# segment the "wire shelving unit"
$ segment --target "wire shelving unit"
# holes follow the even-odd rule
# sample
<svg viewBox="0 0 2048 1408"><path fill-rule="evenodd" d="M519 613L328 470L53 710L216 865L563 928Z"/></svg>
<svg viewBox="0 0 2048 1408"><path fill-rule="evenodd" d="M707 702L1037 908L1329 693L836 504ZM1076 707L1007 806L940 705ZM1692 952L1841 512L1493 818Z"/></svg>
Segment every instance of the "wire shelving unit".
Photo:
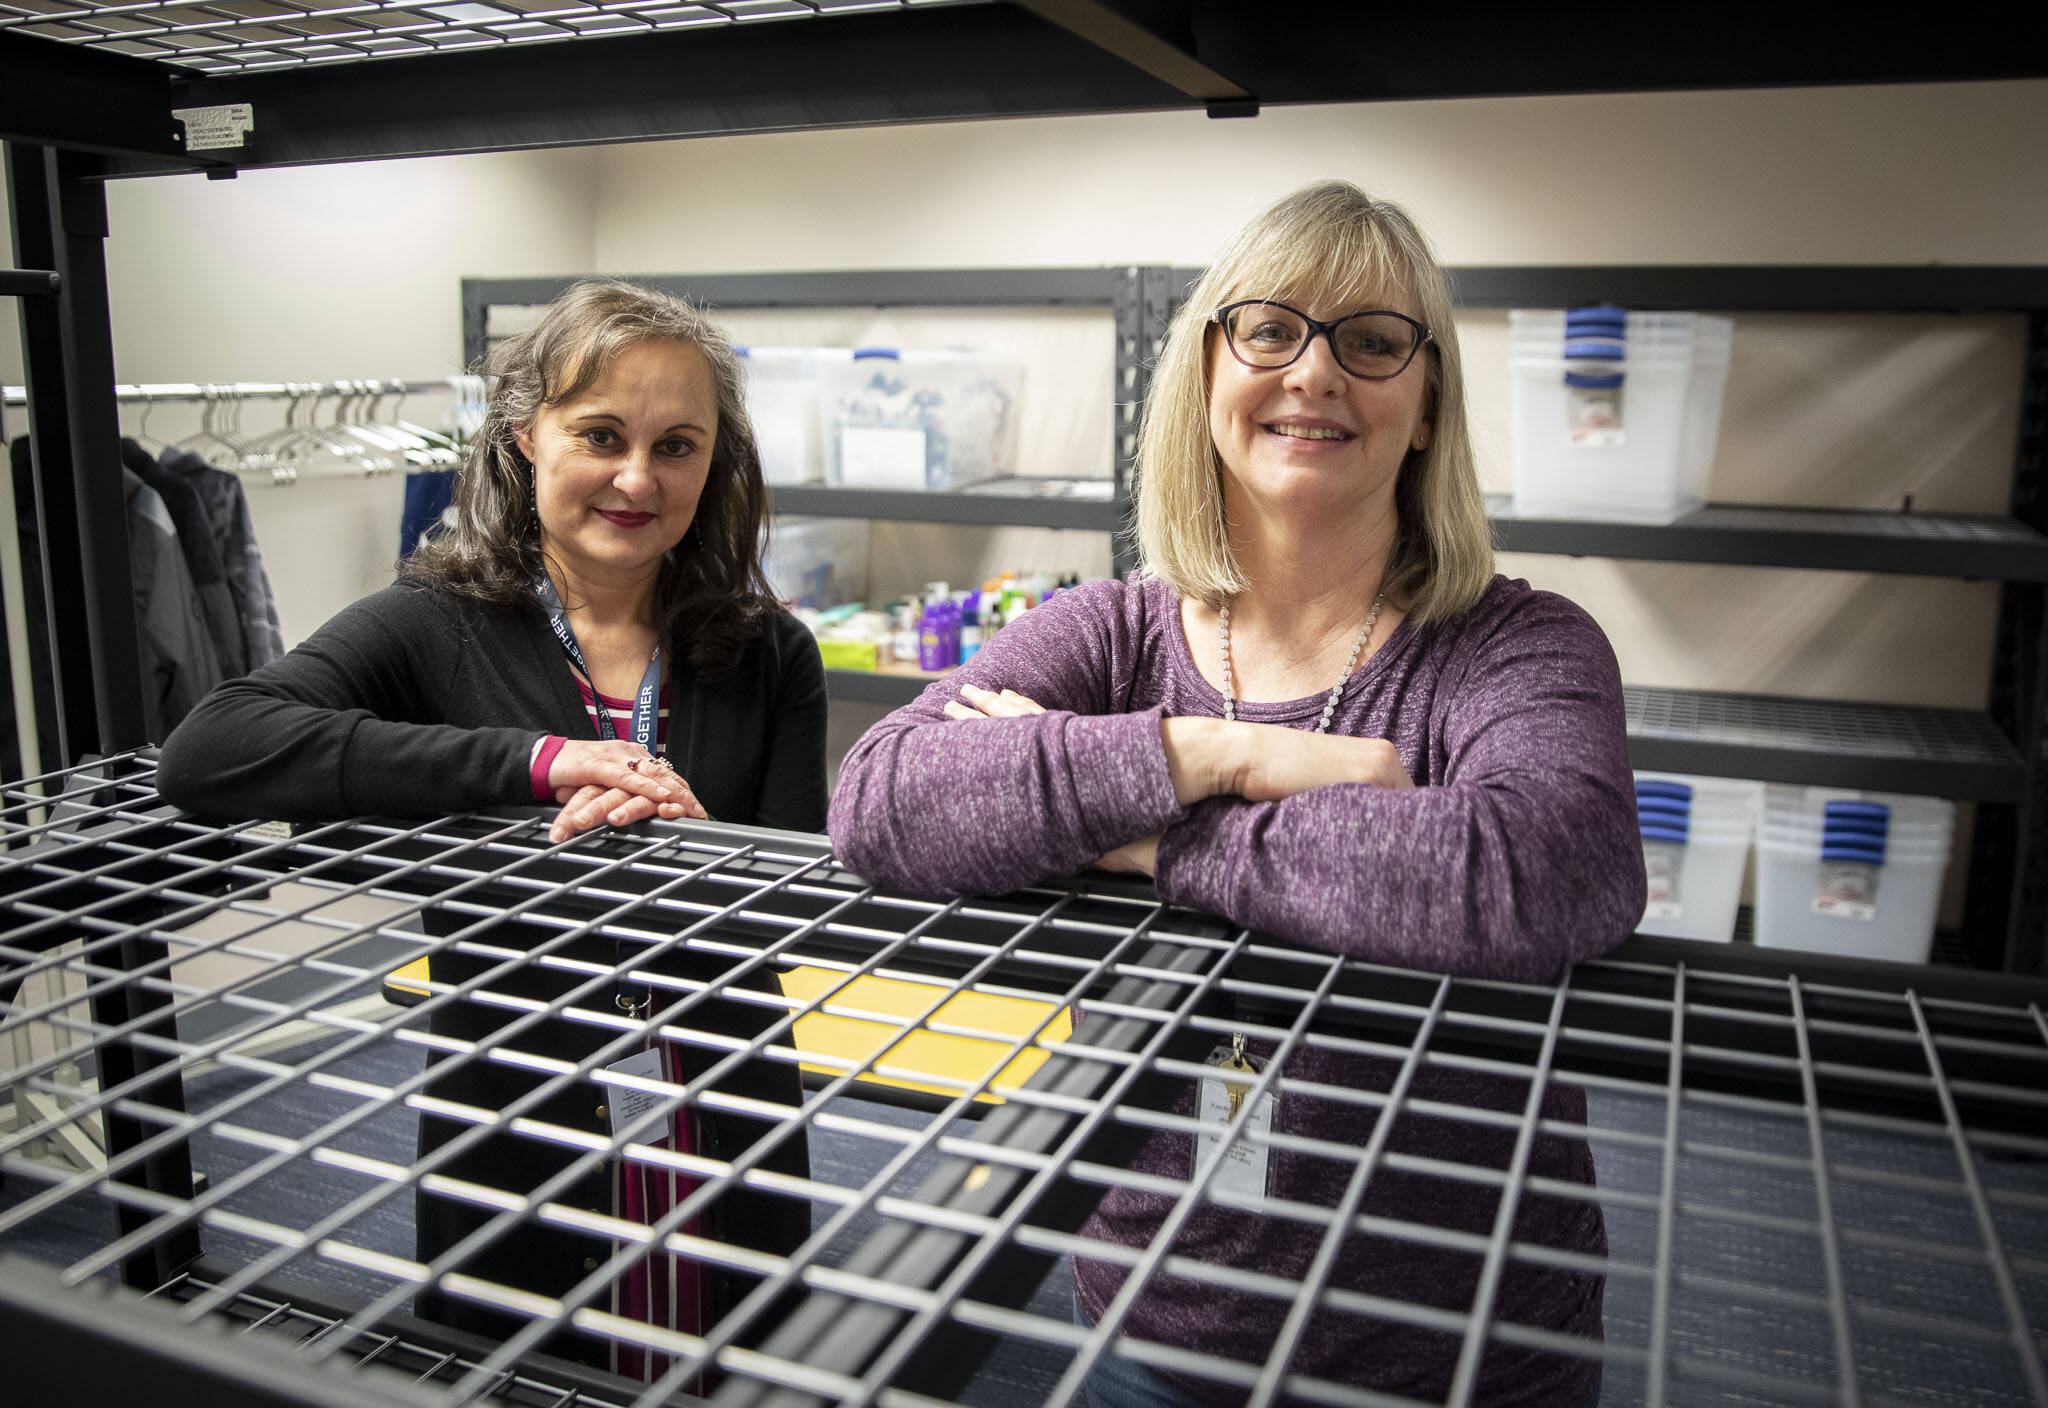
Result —
<svg viewBox="0 0 2048 1408"><path fill-rule="evenodd" d="M1610 1402L2048 1403L2048 983L1640 939L1545 986L1410 972L1277 943L1105 879L950 903L881 891L838 866L820 838L703 824L655 825L548 845L541 812L300 827L205 825L160 803L146 751L7 790L0 828L1 963L0 1094L16 1106L0 1142L0 1347L12 1371L85 1404L125 1402L138 1373L170 1396L230 1381L275 1404L653 1403L697 1387L720 1403L991 1402L990 1364L1008 1365L1003 1394L1067 1403L1090 1365L1111 1350L1245 1393L1336 1403L1469 1402L1488 1351L1531 1349L1601 1361ZM556 1089L622 1094L602 1060L651 1033L713 1049L714 1069L685 1083L645 1082L640 1126L592 1140L508 1110L469 1117L526 1138L573 1144L576 1163L682 1163L699 1190L669 1217L634 1224L535 1195L491 1204L490 1237L542 1222L589 1235L593 1270L565 1298L540 1297L379 1240L378 1217L444 1176L388 1137L430 1104L423 1059L520 1064ZM1328 1254L1302 1273L1246 1277L1189 1253L1172 1232L1218 1212L1216 1140L1176 1178L1131 1169L1139 1145L1195 1133L1188 1091L1211 1047L1236 1032L1276 1053L1223 1138L1348 1171L1338 1204L1265 1209L1310 1228ZM1273 1342L1176 1351L1126 1332L1119 1300L1094 1328L1067 1313L1064 1268L1076 1256L1124 1267L1132 1285L1182 1277L1290 1311ZM1439 1336L1444 1381L1379 1398L1290 1367L1309 1313ZM609 1279L655 1246L707 1267L743 1268L757 1289L702 1336L657 1330L606 1310ZM730 1106L716 1070L746 1060L810 1068L802 1102L750 1111L768 1132L724 1157L672 1155L635 1137L674 1109ZM1492 1292L1511 1271L1605 1277L1606 1337L1583 1340L1496 1315ZM769 1255L681 1231L682 1219L744 1185L808 1206L814 1234L789 1255ZM1360 1290L1351 1278L1373 1247L1431 1248L1467 1268L1454 1301L1418 1305ZM473 1342L405 1313L428 1284L519 1319L504 1343ZM1118 1247L1089 1235L1089 1211L1111 1189L1144 1189L1169 1209L1148 1245ZM1522 1211L1541 1201L1601 1209L1605 1258L1518 1237ZM657 1384L619 1380L543 1352L559 1333L668 1355ZM395 965L441 953L466 955L473 975L399 1008L377 995ZM1419 1180L1477 1219L1427 1224L1378 1209L1374 1181ZM904 1066L904 1041L937 1033L983 1048L978 1074L955 1079ZM809 1178L764 1172L769 1150L800 1132L859 1152L857 1174L815 1155ZM602 1040L598 1056L564 1063L520 1046L540 1018L586 1023ZM616 945L655 994L647 1017L622 1016L589 939ZM426 1022L448 1003L512 1014L488 1039L435 1044ZM1400 1131L1450 1121L1473 1134L1469 1162L1416 1156ZM822 1054L801 1025L824 1016L872 1028L865 1056ZM1254 1132L1252 1110L1266 1092L1325 1111L1314 1127ZM1533 1174L1543 1144L1588 1143L1595 1183ZM927 1000L892 1013L852 996L856 977L905 983ZM1503 1094L1483 1107L1433 1098L1440 1078L1479 1074ZM736 1042L701 1015L719 1002L760 1009L759 1036ZM798 968L830 975L807 999L752 980ZM962 1015L962 996L1018 1004L1015 1022ZM75 1167L52 1150L105 1140L105 1162ZM84 1353L112 1355L131 1375L71 1373ZM907 1098L877 1079L908 1074L937 1089ZM1554 1114L1559 1091L1584 1098L1584 1120ZM1301 1077L1302 1062L1349 1071L1343 1083Z"/></svg>

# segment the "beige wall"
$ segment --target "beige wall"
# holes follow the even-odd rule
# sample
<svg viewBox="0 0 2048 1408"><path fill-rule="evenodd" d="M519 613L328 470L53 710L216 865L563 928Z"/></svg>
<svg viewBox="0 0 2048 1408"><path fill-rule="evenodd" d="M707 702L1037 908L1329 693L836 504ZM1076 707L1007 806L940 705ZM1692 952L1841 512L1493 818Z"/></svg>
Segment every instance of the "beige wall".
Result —
<svg viewBox="0 0 2048 1408"><path fill-rule="evenodd" d="M1315 176L1342 175L1410 204L1450 263L2038 263L2048 259L2048 163L2024 135L2048 123L2048 83L2023 83L1428 102L1271 110L1248 122L1181 114L1056 119L752 137L616 148L603 152L595 251L599 268L616 272L1200 262L1256 207ZM2018 319L1742 319L1713 491L1717 497L1769 502L1895 505L1910 491L1921 508L1998 512L2007 504L2019 368ZM1632 681L1981 707L1988 673L1994 587L1907 579L1515 557L1505 569L1576 596L1607 624ZM1491 488L1509 487L1504 319L1476 315L1463 324L1483 473Z"/></svg>
<svg viewBox="0 0 2048 1408"><path fill-rule="evenodd" d="M2048 118L2048 82L1417 102L1271 109L1252 120L1212 121L1196 114L1064 118L753 137L613 148L606 152L597 255L606 270L712 270L1200 262L1252 211L1292 185L1342 175L1413 206L1449 263L1755 262L2039 262L2048 238L2048 188L2036 134Z"/></svg>
<svg viewBox="0 0 2048 1408"><path fill-rule="evenodd" d="M592 261L594 164L582 153L550 152L249 173L226 183L186 177L111 183L108 193L111 234L107 252L118 378L127 382L287 381L348 378L437 379L462 370L459 280L466 275L517 276L584 268ZM397 551L402 479L306 475L287 488L248 478L250 503L289 644L296 643L342 606L388 582ZM149 412L146 432L156 440L181 439L199 425L196 412L169 405ZM405 406L407 418L438 428L447 398L422 398ZM242 424L252 432L278 423L279 407L251 403ZM145 425L139 409L122 416L130 433Z"/></svg>

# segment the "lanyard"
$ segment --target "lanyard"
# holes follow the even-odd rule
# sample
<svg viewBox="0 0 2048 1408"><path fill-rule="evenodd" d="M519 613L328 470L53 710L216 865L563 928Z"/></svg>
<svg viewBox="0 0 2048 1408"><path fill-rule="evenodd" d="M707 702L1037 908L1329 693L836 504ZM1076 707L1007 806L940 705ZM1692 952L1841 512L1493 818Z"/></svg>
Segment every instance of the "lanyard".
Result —
<svg viewBox="0 0 2048 1408"><path fill-rule="evenodd" d="M588 667L551 580L543 574L535 588L548 612L551 627L569 660L591 689L599 738L610 741L618 737L616 729ZM634 704L631 720L633 739L651 755L656 752L655 744L661 674L661 652L658 644L644 673Z"/></svg>

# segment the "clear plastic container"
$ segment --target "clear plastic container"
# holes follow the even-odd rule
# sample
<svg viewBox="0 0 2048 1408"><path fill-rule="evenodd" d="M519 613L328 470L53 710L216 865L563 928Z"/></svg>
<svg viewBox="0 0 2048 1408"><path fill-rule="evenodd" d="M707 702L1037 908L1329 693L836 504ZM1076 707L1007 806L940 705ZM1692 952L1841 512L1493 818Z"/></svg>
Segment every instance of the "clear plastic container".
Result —
<svg viewBox="0 0 2048 1408"><path fill-rule="evenodd" d="M1931 947L1938 902L1953 838L1954 804L1942 799L1826 788L1773 785L1767 788L1758 842L1755 940L1759 945L1906 962L1925 962Z"/></svg>
<svg viewBox="0 0 2048 1408"><path fill-rule="evenodd" d="M1511 314L1511 405L1514 452L1514 501L1516 514L1532 517L1573 517L1666 523L1705 503L1732 343L1732 320L1692 313L1627 313L1624 335L1608 350L1568 340L1566 312L1515 309ZM1588 374L1604 366L1621 375L1619 388L1588 389L1602 379Z"/></svg>
<svg viewBox="0 0 2048 1408"><path fill-rule="evenodd" d="M853 519L784 516L773 519L763 566L775 595L787 604L819 610L849 602L863 602L866 593L869 525L865 519Z"/></svg>
<svg viewBox="0 0 2048 1408"><path fill-rule="evenodd" d="M1890 830L1953 832L1955 805L1948 800L1926 796L1783 784L1767 784L1763 793L1763 819L1766 825L1821 825L1830 802L1845 802L1878 805L1887 809Z"/></svg>
<svg viewBox="0 0 2048 1408"><path fill-rule="evenodd" d="M1761 783L1670 774L1638 773L1636 779L1638 810L1649 882L1646 910L1637 930L1643 934L1727 943L1733 936L1746 866L1762 797Z"/></svg>
<svg viewBox="0 0 2048 1408"><path fill-rule="evenodd" d="M935 351L870 348L854 351L846 362L827 365L821 379L821 411L827 482L846 486L908 490L948 490L1015 474L1022 372L1020 363L969 351Z"/></svg>
<svg viewBox="0 0 2048 1408"><path fill-rule="evenodd" d="M754 429L766 483L789 485L821 482L825 477L820 425L821 386L826 367L849 364L853 355L846 349L791 347L753 347L739 349L746 371L746 404Z"/></svg>
<svg viewBox="0 0 2048 1408"><path fill-rule="evenodd" d="M1788 842L1759 837L1754 937L1759 946L1924 964L1930 954L1940 893L1948 859L1948 849L1892 849L1884 864L1875 868L1865 914L1830 902L1830 878L1820 842Z"/></svg>

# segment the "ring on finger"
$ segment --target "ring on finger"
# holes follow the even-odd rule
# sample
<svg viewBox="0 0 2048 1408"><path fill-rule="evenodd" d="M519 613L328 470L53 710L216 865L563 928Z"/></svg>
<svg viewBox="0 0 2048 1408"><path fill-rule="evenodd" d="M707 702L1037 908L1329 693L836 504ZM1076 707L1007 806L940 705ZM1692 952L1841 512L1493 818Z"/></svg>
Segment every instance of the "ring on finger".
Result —
<svg viewBox="0 0 2048 1408"><path fill-rule="evenodd" d="M629 769L640 776L665 783L681 781L671 764L665 757L650 756L628 764Z"/></svg>

